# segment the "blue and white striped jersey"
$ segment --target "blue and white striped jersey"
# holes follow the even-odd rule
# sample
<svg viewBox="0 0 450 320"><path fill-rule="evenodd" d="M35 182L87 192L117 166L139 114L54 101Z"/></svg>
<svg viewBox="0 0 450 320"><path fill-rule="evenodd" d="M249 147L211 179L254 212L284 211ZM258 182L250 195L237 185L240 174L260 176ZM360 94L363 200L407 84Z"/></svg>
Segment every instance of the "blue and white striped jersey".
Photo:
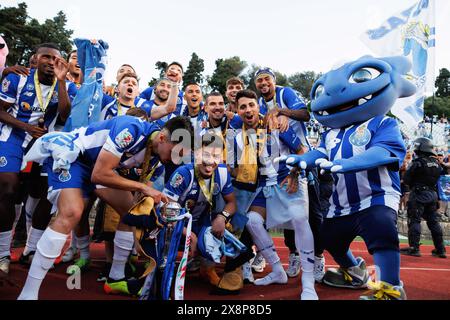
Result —
<svg viewBox="0 0 450 320"><path fill-rule="evenodd" d="M161 127L169 120L173 118L174 117L179 116L181 115L183 110L186 108L186 104L184 98L184 92L180 90L178 95L177 104L176 110L172 113L157 120L156 121ZM141 93L139 97L146 100L151 103L148 105L150 106L149 115L151 112L151 108L157 108L158 106L154 103L155 96L154 92L153 87L149 87Z"/></svg>
<svg viewBox="0 0 450 320"><path fill-rule="evenodd" d="M138 119L140 118L125 115L108 120L97 122L87 127L80 128L74 131L78 137L74 140L74 144L82 151L84 163L93 167L101 150L105 149L121 159L120 164L121 167L130 168L139 167L142 163L144 159L147 140L154 132L162 130L157 125ZM156 157L152 157L151 165L155 164L160 160Z"/></svg>
<svg viewBox="0 0 450 320"><path fill-rule="evenodd" d="M265 138L261 137L258 140L266 142L261 146L257 146L260 153L258 159L258 187L270 186L281 183L287 176L290 171L285 162L278 163L274 163L275 158L297 152L301 145L300 139L291 127L284 133L275 132L271 134L267 134ZM228 148L227 153L227 161L231 168L235 168L239 166L244 148L242 129L236 129L233 148ZM247 135L248 141L244 143L250 143L256 150L257 142L257 135L255 131ZM246 187L240 183L235 182L235 185L246 189Z"/></svg>
<svg viewBox="0 0 450 320"><path fill-rule="evenodd" d="M333 218L353 214L376 205L384 205L398 211L400 195L400 179L398 171L390 171L385 165L371 170L354 173L338 174L333 174L334 182L333 193L330 199L330 207L326 218ZM328 130L323 133L321 143L317 150L327 155L330 161L338 159L347 159L362 153L368 149L377 146L386 149L395 157L399 158L400 165L404 158L406 151L397 122L392 118L381 116L377 116L363 123L356 124L346 128Z"/></svg>
<svg viewBox="0 0 450 320"><path fill-rule="evenodd" d="M11 108L9 108L8 113L20 121L33 125L38 125L38 120L43 117L45 125L49 132L54 131L58 118L58 82L56 85L50 99L51 99L47 106L45 113L42 111L37 98L34 80L34 75L37 69L32 69L28 77L14 74L8 74L2 82L0 93L0 100L13 104ZM0 141L12 143L21 146L25 148L32 139L30 135L23 130L9 126L5 124L1 126ZM75 84L71 82L66 82L67 89L70 101L77 94L77 88ZM51 86L40 84L44 106L50 93Z"/></svg>
<svg viewBox="0 0 450 320"><path fill-rule="evenodd" d="M298 92L289 87L276 86L275 95L274 99L270 101L265 101L263 97L261 96L258 101L260 106L260 113L264 115L271 109L275 107L275 102L279 108L287 108L293 110L307 109L306 105ZM302 144L310 149L310 145L307 139L307 132L306 127L303 121L299 121L291 119L289 119L289 124L293 129L297 135L300 139Z"/></svg>
<svg viewBox="0 0 450 320"><path fill-rule="evenodd" d="M178 202L183 208L187 203L194 220L198 219L208 208L208 202L200 187L194 172L194 164L188 164L180 167L175 170L170 179L166 184L163 193L173 200ZM220 195L225 196L231 194L233 191L230 175L227 169L226 165L220 164L216 169L214 174L213 197L216 197ZM211 179L205 179L205 184L207 189L210 190L211 186Z"/></svg>
<svg viewBox="0 0 450 320"><path fill-rule="evenodd" d="M125 115L130 108L130 106L126 106L121 103L120 113L118 107L117 98L114 98L108 95L104 94L103 96L101 114L101 120L107 120L121 115ZM139 97L136 97L134 104L136 107L144 109L147 113L150 118L150 113L151 107L150 103L146 100Z"/></svg>

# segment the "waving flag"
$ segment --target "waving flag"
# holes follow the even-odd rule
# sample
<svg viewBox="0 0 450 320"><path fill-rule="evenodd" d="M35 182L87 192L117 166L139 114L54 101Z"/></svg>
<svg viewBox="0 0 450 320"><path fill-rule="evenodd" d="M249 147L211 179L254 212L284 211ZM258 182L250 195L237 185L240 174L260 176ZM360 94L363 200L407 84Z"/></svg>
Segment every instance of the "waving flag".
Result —
<svg viewBox="0 0 450 320"><path fill-rule="evenodd" d="M416 95L408 98L399 99L392 109L392 113L396 116L409 127L416 127L418 123L423 120L424 112L424 102L426 94L434 91L434 62L435 40L435 0L421 0L411 7L387 19L379 28L366 31L361 37L363 42L376 54L380 56L384 56L403 55L409 58L412 63L412 73L408 75L409 79L416 84L418 89Z"/></svg>
<svg viewBox="0 0 450 320"><path fill-rule="evenodd" d="M80 127L87 126L92 123L100 120L101 105L103 96L103 78L106 62L106 51L109 45L101 40L94 44L89 39L75 39L74 41L77 47L78 64L83 72L83 83L76 95L72 103L72 107L70 116L66 122L64 131L70 131Z"/></svg>

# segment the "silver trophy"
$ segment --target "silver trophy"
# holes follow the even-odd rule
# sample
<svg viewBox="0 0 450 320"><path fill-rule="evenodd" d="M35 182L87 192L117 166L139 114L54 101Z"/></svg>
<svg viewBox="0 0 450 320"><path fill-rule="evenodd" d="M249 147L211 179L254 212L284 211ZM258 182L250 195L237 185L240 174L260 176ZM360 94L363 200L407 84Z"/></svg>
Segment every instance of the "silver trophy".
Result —
<svg viewBox="0 0 450 320"><path fill-rule="evenodd" d="M162 206L161 211L161 218L165 226L164 243L163 254L162 252L163 258L162 262L159 268L163 269L166 267L168 254L172 237L174 226L177 221L175 218L179 216L181 212L182 208L179 203L175 202L168 202Z"/></svg>

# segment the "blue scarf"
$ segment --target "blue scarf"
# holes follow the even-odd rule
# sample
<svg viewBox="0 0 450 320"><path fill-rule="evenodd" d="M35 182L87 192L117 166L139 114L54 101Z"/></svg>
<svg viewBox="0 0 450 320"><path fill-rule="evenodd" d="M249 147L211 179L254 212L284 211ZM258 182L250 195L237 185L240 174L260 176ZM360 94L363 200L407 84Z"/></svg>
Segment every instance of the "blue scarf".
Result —
<svg viewBox="0 0 450 320"><path fill-rule="evenodd" d="M99 39L98 44L93 45L89 39L75 39L74 41L77 47L78 62L83 73L83 83L76 95L72 103L72 107L70 116L67 121L64 130L68 132L74 129L87 126L92 123L100 121L101 106L103 94L103 87L102 83L106 60L106 51L109 47L107 43Z"/></svg>

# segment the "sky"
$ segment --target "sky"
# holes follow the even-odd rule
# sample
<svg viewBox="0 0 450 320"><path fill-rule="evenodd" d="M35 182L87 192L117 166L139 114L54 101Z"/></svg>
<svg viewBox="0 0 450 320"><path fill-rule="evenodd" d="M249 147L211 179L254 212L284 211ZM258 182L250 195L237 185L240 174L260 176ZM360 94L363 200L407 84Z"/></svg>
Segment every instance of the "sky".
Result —
<svg viewBox="0 0 450 320"><path fill-rule="evenodd" d="M155 67L155 61L180 61L186 68L193 51L206 62L204 76L213 74L216 59L237 56L251 64L270 67L288 75L308 70L326 72L339 61L356 59L371 52L359 38L366 30L378 27L389 17L412 6L417 0L317 0L313 1L299 0L234 0L219 1L213 0L130 0L126 1L84 0L69 1L65 0L38 0L24 1L2 0L2 6L15 6L20 2L27 2L29 16L42 22L47 18L52 18L60 9L67 14L68 28L74 30L73 37L101 39L109 43L106 83L114 83L116 70L124 63L133 65L141 79L140 86L144 90L148 81L159 74ZM450 0L436 0L436 76L439 68L450 68Z"/></svg>

